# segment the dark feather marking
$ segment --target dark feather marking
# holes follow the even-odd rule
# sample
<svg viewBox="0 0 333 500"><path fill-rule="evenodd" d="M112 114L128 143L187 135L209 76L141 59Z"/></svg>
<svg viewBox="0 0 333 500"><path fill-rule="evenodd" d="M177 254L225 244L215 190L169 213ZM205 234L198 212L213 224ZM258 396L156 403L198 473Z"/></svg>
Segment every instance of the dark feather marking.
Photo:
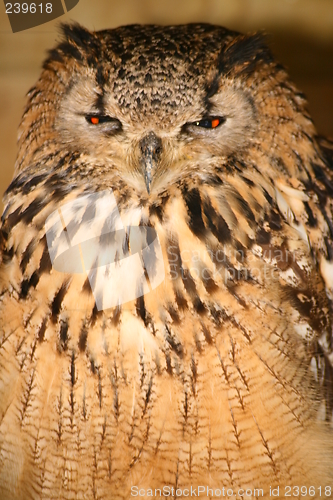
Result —
<svg viewBox="0 0 333 500"><path fill-rule="evenodd" d="M24 319L23 317L22 323L25 329L30 325L31 320L33 317L36 311L36 309L32 309L29 313Z"/></svg>
<svg viewBox="0 0 333 500"><path fill-rule="evenodd" d="M119 391L118 386L118 373L117 368L116 361L114 361L114 371L110 373L110 377L111 383L114 393L113 404L113 408L115 416L117 423L119 418L120 412Z"/></svg>
<svg viewBox="0 0 333 500"><path fill-rule="evenodd" d="M317 227L318 222L316 218L315 218L311 209L308 202L303 202L304 204L305 209L308 216L308 225L311 227Z"/></svg>
<svg viewBox="0 0 333 500"><path fill-rule="evenodd" d="M175 293L175 299L179 310L183 310L187 309L188 305L186 300L183 294L178 290L176 290Z"/></svg>
<svg viewBox="0 0 333 500"><path fill-rule="evenodd" d="M26 298L31 287L36 287L39 281L40 275L39 277L39 273L36 269L29 279L25 279L21 282L20 299L24 299Z"/></svg>
<svg viewBox="0 0 333 500"><path fill-rule="evenodd" d="M146 327L147 325L147 317L144 299L144 298L143 294L142 296L138 297L136 301L136 310L137 314L142 320Z"/></svg>
<svg viewBox="0 0 333 500"><path fill-rule="evenodd" d="M333 194L333 186L331 182L326 175L322 167L317 164L311 163L312 167L314 171L316 178L326 187L328 194L329 194L331 198Z"/></svg>
<svg viewBox="0 0 333 500"><path fill-rule="evenodd" d="M48 178L45 182L45 187L52 188L55 196L56 191L60 188L63 193L68 193L76 186L71 183L68 183L68 171L70 167L69 165L73 164L80 157L80 153L76 152L72 153L67 153L63 156L58 159L57 157L58 162L53 166L54 174ZM62 168L65 167L65 170Z"/></svg>
<svg viewBox="0 0 333 500"><path fill-rule="evenodd" d="M62 440L63 430L62 420L63 422L63 408L62 393L62 389L60 386L60 393L57 407L58 415L59 415L58 422L58 428L56 432L57 434L58 440L57 438L57 443L59 446Z"/></svg>
<svg viewBox="0 0 333 500"><path fill-rule="evenodd" d="M125 238L123 240L122 250L124 255L124 257L128 256L130 251L129 244L129 231L128 233L125 229Z"/></svg>
<svg viewBox="0 0 333 500"><path fill-rule="evenodd" d="M326 236L324 239L327 252L327 256L329 261L332 262L333 260L333 246L329 239Z"/></svg>
<svg viewBox="0 0 333 500"><path fill-rule="evenodd" d="M169 375L172 375L173 373L172 367L170 354L167 352L165 353L166 363L166 370Z"/></svg>
<svg viewBox="0 0 333 500"><path fill-rule="evenodd" d="M246 218L251 228L256 222L256 220L254 215L249 205L245 199L237 192L233 195L238 202L238 206L241 211Z"/></svg>
<svg viewBox="0 0 333 500"><path fill-rule="evenodd" d="M264 188L262 188L264 196L268 203L272 206L274 205L273 199L269 194Z"/></svg>
<svg viewBox="0 0 333 500"><path fill-rule="evenodd" d="M9 263L12 259L14 255L14 248L13 246L9 248L6 247L3 251L2 249L1 257L4 264Z"/></svg>
<svg viewBox="0 0 333 500"><path fill-rule="evenodd" d="M82 287L82 292L90 294L92 293L91 285L90 284L88 276L85 280L85 281Z"/></svg>
<svg viewBox="0 0 333 500"><path fill-rule="evenodd" d="M262 431L261 430L258 423L253 414L252 415L255 422L260 435L262 440L262 442L266 450L266 453L267 455L271 461L271 465L274 471L274 476L276 473L276 469L277 469L273 453L270 449L268 442L265 438Z"/></svg>
<svg viewBox="0 0 333 500"><path fill-rule="evenodd" d="M140 389L142 389L144 384L146 372L145 374L145 366L144 362L143 355L141 352L139 355L140 361L139 359L139 364L141 373L140 380Z"/></svg>
<svg viewBox="0 0 333 500"><path fill-rule="evenodd" d="M238 285L237 285L232 282L228 281L227 284L227 288L229 292L238 302L244 309L247 309L247 304L243 298L238 295L236 291L237 291Z"/></svg>
<svg viewBox="0 0 333 500"><path fill-rule="evenodd" d="M224 183L223 179L217 174L215 173L213 174L207 174L207 184L211 186L220 186L224 184Z"/></svg>
<svg viewBox="0 0 333 500"><path fill-rule="evenodd" d="M70 401L71 413L70 418L71 422L71 426L73 426L74 415L75 409L74 386L76 381L75 366L75 354L73 350L71 357L70 374L71 381L70 396Z"/></svg>
<svg viewBox="0 0 333 500"><path fill-rule="evenodd" d="M257 231L256 238L256 243L259 245L268 245L270 242L271 238L271 234L268 232L267 232L262 228L261 228Z"/></svg>
<svg viewBox="0 0 333 500"><path fill-rule="evenodd" d="M176 325L180 323L180 318L179 314L177 310L172 304L168 304L167 309L168 313L169 313L174 324Z"/></svg>
<svg viewBox="0 0 333 500"><path fill-rule="evenodd" d="M168 240L167 245L167 253L169 264L170 269L171 279L177 281L181 275L182 263L182 261L180 253L180 249L177 241Z"/></svg>
<svg viewBox="0 0 333 500"><path fill-rule="evenodd" d="M223 360L219 351L217 347L216 348L217 354L219 359L222 370L222 372L227 383L229 386L229 378L226 367L225 366L223 362Z"/></svg>
<svg viewBox="0 0 333 500"><path fill-rule="evenodd" d="M170 346L172 350L173 351L174 351L179 358L182 359L184 355L184 350L183 346L179 340L175 338L175 337L170 329L166 323L165 327L167 334L165 338L167 342Z"/></svg>
<svg viewBox="0 0 333 500"><path fill-rule="evenodd" d="M205 268L201 271L200 276L205 288L209 294L211 294L218 290L219 287L217 285L213 279L210 271L206 268Z"/></svg>
<svg viewBox="0 0 333 500"><path fill-rule="evenodd" d="M13 212L7 216L5 220L2 218L3 223L5 224L6 230L8 230L8 232L17 224L21 221L21 213L22 205L21 205Z"/></svg>
<svg viewBox="0 0 333 500"><path fill-rule="evenodd" d="M101 115L105 115L104 93L103 89L102 88L102 93L97 94L97 96L95 100L95 106L98 111ZM99 67L97 71L96 78L97 78L101 76L99 70L100 69Z"/></svg>
<svg viewBox="0 0 333 500"><path fill-rule="evenodd" d="M98 379L98 393L99 407L101 410L102 406L103 395L102 390L102 384L100 368L98 367L96 368Z"/></svg>
<svg viewBox="0 0 333 500"><path fill-rule="evenodd" d="M39 197L39 196L33 200L30 204L20 215L21 220L26 224L30 224L30 223L33 219L41 210L45 205L45 197Z"/></svg>
<svg viewBox="0 0 333 500"><path fill-rule="evenodd" d="M187 429L187 425L189 413L190 408L189 407L188 394L186 388L184 391L183 416L183 420L184 418L183 427L183 436L184 436Z"/></svg>
<svg viewBox="0 0 333 500"><path fill-rule="evenodd" d="M172 281L177 282L182 274L182 261L179 246L177 241L168 240L167 245L167 253L169 264L171 277ZM179 310L183 310L187 308L187 302L184 296L178 287L174 286L175 299L177 303Z"/></svg>
<svg viewBox="0 0 333 500"><path fill-rule="evenodd" d="M121 305L117 305L114 309L112 319L112 323L115 327L116 326L119 324L121 316Z"/></svg>
<svg viewBox="0 0 333 500"><path fill-rule="evenodd" d="M211 334L209 330L206 326L205 324L201 323L202 332L203 332L205 339L208 344L212 344L213 342L213 340Z"/></svg>
<svg viewBox="0 0 333 500"><path fill-rule="evenodd" d="M20 267L23 274L24 274L27 265L36 246L36 240L34 239L30 241L22 255L22 258L20 263Z"/></svg>
<svg viewBox="0 0 333 500"><path fill-rule="evenodd" d="M21 283L20 296L19 294L20 299L25 299L27 296L29 289L29 281L28 279L24 279Z"/></svg>
<svg viewBox="0 0 333 500"><path fill-rule="evenodd" d="M48 174L49 173L45 174L46 173L42 174L36 175L35 176L31 178L26 182L24 184L22 188L22 193L24 194L28 194L32 189L34 187L40 184L47 178Z"/></svg>
<svg viewBox="0 0 333 500"><path fill-rule="evenodd" d="M44 339L48 317L45 317L42 322L39 328L37 336L38 336L38 341L41 342L44 340Z"/></svg>
<svg viewBox="0 0 333 500"><path fill-rule="evenodd" d="M20 341L15 350L15 354L16 356L20 353L22 348L25 344L28 337L28 334L27 334L23 337L22 337ZM23 366L23 365L21 365L20 367L22 370ZM5 339L7 340L9 336ZM10 332L13 333L15 332ZM23 363L24 365L24 360Z"/></svg>
<svg viewBox="0 0 333 500"><path fill-rule="evenodd" d="M143 409L141 418L143 418L147 410L150 400L152 393L153 380L153 376L152 375L149 381L148 386L145 392L144 408Z"/></svg>
<svg viewBox="0 0 333 500"><path fill-rule="evenodd" d="M21 401L22 405L21 409L20 410L21 424L22 424L25 417L27 411L30 406L31 408L32 390L34 385L35 373L35 369L33 369L29 378L26 385L26 389L25 390Z"/></svg>
<svg viewBox="0 0 333 500"><path fill-rule="evenodd" d="M94 360L92 356L90 358L90 369L93 375L96 375L97 371L97 368Z"/></svg>
<svg viewBox="0 0 333 500"><path fill-rule="evenodd" d="M224 322L228 320L228 316L223 308L219 307L220 308L216 308L214 304L212 303L207 307L209 307L209 311L215 325L219 327L221 327L222 326Z"/></svg>
<svg viewBox="0 0 333 500"><path fill-rule="evenodd" d="M243 175L240 175L241 178L248 186L253 187L255 186L255 183L250 179L249 179Z"/></svg>
<svg viewBox="0 0 333 500"><path fill-rule="evenodd" d="M231 233L229 228L223 217L214 210L209 199L205 198L203 205L204 214L207 220L208 226L209 228L220 243L225 244L231 242Z"/></svg>
<svg viewBox="0 0 333 500"><path fill-rule="evenodd" d="M99 311L97 307L96 302L95 303L92 312L90 320L90 324L92 328L96 323L99 317L100 318L102 316L103 312L103 310L101 310Z"/></svg>
<svg viewBox="0 0 333 500"><path fill-rule="evenodd" d="M265 219L266 221L267 219L270 228L275 231L277 230L281 230L282 228L281 217L279 213L273 210L271 210L270 214L266 214Z"/></svg>
<svg viewBox="0 0 333 500"><path fill-rule="evenodd" d="M189 270L183 268L181 273L184 286L192 301L194 309L200 314L205 314L206 310L205 306L199 297L196 288L195 283L193 279Z"/></svg>
<svg viewBox="0 0 333 500"><path fill-rule="evenodd" d="M196 289L195 283L191 275L189 270L183 268L182 261L178 244L175 241L173 245L168 245L168 256L171 274L176 273L176 280L181 277L184 287L191 299L193 306L198 313L201 314L205 312L205 308L198 295ZM181 310L181 300L179 295L177 299L177 291L175 290L177 305ZM169 252L170 248L174 249L174 252Z"/></svg>
<svg viewBox="0 0 333 500"><path fill-rule="evenodd" d="M234 433L236 440L238 448L240 448L240 432L238 431L236 422L234 416L233 411L231 405L230 408L230 412L232 420L233 430L234 428Z"/></svg>
<svg viewBox="0 0 333 500"><path fill-rule="evenodd" d="M68 332L69 326L67 320L61 320L60 324L59 337L59 341L58 348L59 352L67 351L69 338L68 336Z"/></svg>
<svg viewBox="0 0 333 500"><path fill-rule="evenodd" d="M194 397L196 394L196 390L197 374L198 376L197 370L197 366L193 355L191 355L191 382L192 390Z"/></svg>
<svg viewBox="0 0 333 500"><path fill-rule="evenodd" d="M48 248L46 243L46 239L44 236L43 240L42 240L45 246L43 252L40 262L38 271L40 275L51 272L52 267L52 263L50 257Z"/></svg>
<svg viewBox="0 0 333 500"><path fill-rule="evenodd" d="M60 309L61 311L62 302L65 296L67 291L70 284L71 279L66 279L61 286L54 296L51 305L51 321L56 324Z"/></svg>
<svg viewBox="0 0 333 500"><path fill-rule="evenodd" d="M26 182L28 178L24 173L21 173L21 174L14 178L9 185L4 194L7 195L14 191L18 190L22 188Z"/></svg>
<svg viewBox="0 0 333 500"><path fill-rule="evenodd" d="M88 333L88 329L86 325L82 325L79 336L79 340L78 345L80 351L83 352L86 350Z"/></svg>
<svg viewBox="0 0 333 500"><path fill-rule="evenodd" d="M185 203L187 207L187 211L189 218L189 225L190 229L198 238L203 239L205 238L207 231L202 216L201 199L200 194L198 189L193 189L189 191L184 186L182 193Z"/></svg>
<svg viewBox="0 0 333 500"><path fill-rule="evenodd" d="M314 294L311 290L304 290L296 289L289 285L285 285L283 288L283 297L290 302L293 307L298 311L301 317L306 318L310 326L316 331L321 331L325 330L328 325L328 319L324 313L318 313L318 304L320 301Z"/></svg>
<svg viewBox="0 0 333 500"><path fill-rule="evenodd" d="M85 223L88 222L94 219L96 214L96 203L93 203L89 202L83 214L81 223ZM104 225L103 228L101 232L103 235L104 229Z"/></svg>
<svg viewBox="0 0 333 500"><path fill-rule="evenodd" d="M163 205L156 202L155 204L149 206L149 216L151 217L155 215L156 215L160 222L163 222L164 211L163 210Z"/></svg>
<svg viewBox="0 0 333 500"><path fill-rule="evenodd" d="M201 354L203 351L203 349L197 333L198 332L193 332L193 333L195 344L197 351Z"/></svg>

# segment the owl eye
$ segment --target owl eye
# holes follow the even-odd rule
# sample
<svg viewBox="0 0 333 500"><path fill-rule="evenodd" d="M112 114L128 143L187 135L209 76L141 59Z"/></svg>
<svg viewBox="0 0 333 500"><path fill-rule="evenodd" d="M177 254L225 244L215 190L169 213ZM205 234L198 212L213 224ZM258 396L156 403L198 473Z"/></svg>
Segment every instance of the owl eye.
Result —
<svg viewBox="0 0 333 500"><path fill-rule="evenodd" d="M206 117L208 118L204 118L201 120L193 122L191 125L194 125L198 127L207 128L216 128L222 124L226 121L226 117Z"/></svg>
<svg viewBox="0 0 333 500"><path fill-rule="evenodd" d="M111 124L113 129L117 130L121 130L122 126L120 121L116 118L111 117L107 115L94 114L90 114L85 116L86 121L90 124L95 126L100 124L107 123Z"/></svg>

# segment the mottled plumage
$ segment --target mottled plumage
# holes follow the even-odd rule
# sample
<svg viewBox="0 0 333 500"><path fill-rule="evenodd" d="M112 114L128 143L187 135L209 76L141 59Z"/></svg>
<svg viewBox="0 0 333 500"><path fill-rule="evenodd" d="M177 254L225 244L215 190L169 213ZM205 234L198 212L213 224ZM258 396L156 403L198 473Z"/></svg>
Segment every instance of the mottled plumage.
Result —
<svg viewBox="0 0 333 500"><path fill-rule="evenodd" d="M63 27L64 39L47 58L41 77L30 91L19 131L19 149L14 178L5 195L5 208L1 224L0 311L0 496L1 500L58 499L130 499L132 485L145 490L168 486L181 489L201 486L233 488L235 498L241 498L238 488L262 488L267 499L270 487L279 485L282 498L285 485L315 487L315 496L307 490L306 498L330 497L333 484L333 434L331 425L333 404L332 331L333 267L333 144L318 137L302 95L290 81L284 69L277 64L260 36L246 36L218 27L195 24L175 27L131 26L92 33L76 25ZM157 235L163 257L164 279L155 289L135 299L110 308L97 307L96 293L105 302L96 274L63 272L52 265L44 222L69 202L112 190L124 227L119 260L133 251L128 227L140 226L149 244L149 227ZM90 231L87 214L72 210L73 221Z"/></svg>

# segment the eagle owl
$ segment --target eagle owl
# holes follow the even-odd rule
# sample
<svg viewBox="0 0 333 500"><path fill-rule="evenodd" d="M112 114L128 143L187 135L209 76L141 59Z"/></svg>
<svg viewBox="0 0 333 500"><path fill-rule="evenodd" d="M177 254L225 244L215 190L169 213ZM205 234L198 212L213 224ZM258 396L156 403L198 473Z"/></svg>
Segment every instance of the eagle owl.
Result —
<svg viewBox="0 0 333 500"><path fill-rule="evenodd" d="M77 25L63 25L63 40L49 53L39 80L30 91L19 131L18 152L14 178L7 190L1 224L0 313L0 499L4 500L94 499L107 500L156 497L249 498L271 497L330 498L333 485L333 434L331 424L333 403L332 332L333 268L333 145L317 135L302 93L298 91L258 35L244 35L204 23L168 27L132 25L93 33Z"/></svg>

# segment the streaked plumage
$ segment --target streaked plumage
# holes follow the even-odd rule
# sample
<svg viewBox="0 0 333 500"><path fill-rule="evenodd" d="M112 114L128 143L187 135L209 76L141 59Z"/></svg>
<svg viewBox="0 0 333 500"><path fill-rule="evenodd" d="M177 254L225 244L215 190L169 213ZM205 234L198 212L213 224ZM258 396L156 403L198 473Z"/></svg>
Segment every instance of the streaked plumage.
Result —
<svg viewBox="0 0 333 500"><path fill-rule="evenodd" d="M64 40L51 52L36 86L30 90L19 132L19 150L14 179L6 193L1 229L0 376L0 499L129 499L132 485L146 490L167 485L183 489L205 484L211 488L262 488L267 498L270 486L314 486L317 497L308 493L303 498L319 498L318 488L333 487L333 434L331 425L333 402L332 333L333 257L332 177L333 147L331 142L318 138L303 98L274 59L259 36L247 36L209 25L165 27L135 25L93 33L75 25L64 27ZM157 288L136 299L105 310L96 306L97 285L84 274L64 273L51 266L44 221L72 201L111 189L124 225L150 227L157 234L163 255L165 278ZM131 254L128 232L124 231L123 256ZM209 128L215 118L219 126Z"/></svg>

